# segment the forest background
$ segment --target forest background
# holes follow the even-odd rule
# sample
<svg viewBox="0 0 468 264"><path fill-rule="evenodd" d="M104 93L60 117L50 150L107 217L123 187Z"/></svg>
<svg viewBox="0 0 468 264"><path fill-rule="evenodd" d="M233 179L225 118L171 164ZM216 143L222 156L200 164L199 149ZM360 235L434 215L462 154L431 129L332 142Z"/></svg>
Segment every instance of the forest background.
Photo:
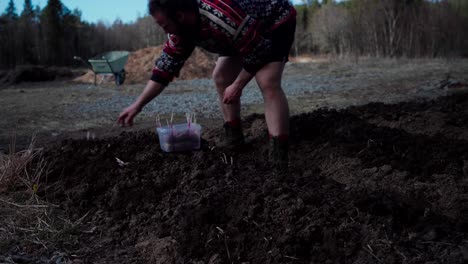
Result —
<svg viewBox="0 0 468 264"><path fill-rule="evenodd" d="M367 0L329 1L307 0L295 6L298 12L298 22L294 46L291 52L293 56L327 54L339 56L406 57L410 58L421 57L468 57L468 0ZM111 23L98 22L92 23L82 20L82 12L78 9L71 10L59 0L49 0L44 8L32 5L30 0L25 0L22 11L18 14L16 5L10 0L7 7L0 17L0 69L12 69L19 65L79 66L79 62L73 59L76 56L90 58L102 52L113 50L124 50L133 51L143 48L162 44L166 38L164 32L157 26L149 15L138 17L135 22L125 23L118 19Z"/></svg>

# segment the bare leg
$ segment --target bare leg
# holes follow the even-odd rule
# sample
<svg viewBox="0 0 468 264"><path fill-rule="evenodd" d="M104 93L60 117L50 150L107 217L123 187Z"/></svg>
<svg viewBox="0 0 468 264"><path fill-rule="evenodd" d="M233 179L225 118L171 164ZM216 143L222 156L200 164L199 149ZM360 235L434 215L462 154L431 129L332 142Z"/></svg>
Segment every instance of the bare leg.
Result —
<svg viewBox="0 0 468 264"><path fill-rule="evenodd" d="M256 80L262 92L264 100L266 121L270 135L274 136L283 135L289 135L289 108L287 99L282 89L281 85L282 75L285 63L281 62L272 62L263 67L256 75Z"/></svg>
<svg viewBox="0 0 468 264"><path fill-rule="evenodd" d="M241 58L237 57L219 57L216 63L215 68L213 72L213 78L215 85L217 89L220 107L223 113L224 121L232 121L240 118L240 103L230 104L225 104L221 101L223 101L224 92L227 87L232 84L239 74L242 68Z"/></svg>

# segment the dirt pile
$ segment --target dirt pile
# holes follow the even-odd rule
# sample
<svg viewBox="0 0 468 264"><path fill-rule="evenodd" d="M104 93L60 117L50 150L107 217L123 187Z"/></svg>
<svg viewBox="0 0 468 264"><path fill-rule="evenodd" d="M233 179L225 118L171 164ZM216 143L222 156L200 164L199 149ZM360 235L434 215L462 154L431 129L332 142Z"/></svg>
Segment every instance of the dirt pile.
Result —
<svg viewBox="0 0 468 264"><path fill-rule="evenodd" d="M48 150L45 156L52 170L47 179L48 189L40 194L61 208L73 220L83 222L82 231L71 235L74 242L64 243L61 248L50 248L48 254L55 252L70 252L65 258L80 263L97 262L142 263L404 263L465 263L468 259L468 197L468 136L465 132L468 125L468 95L438 99L430 102L412 102L395 105L373 104L339 111L323 109L291 118L291 152L289 172L283 174L272 171L267 162L267 134L263 115L254 115L246 118L244 124L246 135L253 140L244 152L231 152L209 146L221 133L221 129L207 128L203 136L208 141L200 151L189 153L163 154L153 132L124 133L114 138L95 140L70 140ZM1 247L2 253L22 249L33 254L40 245L29 245L24 241Z"/></svg>
<svg viewBox="0 0 468 264"><path fill-rule="evenodd" d="M126 73L127 73L125 83L127 84L144 83L149 80L154 64L155 60L160 54L163 48L163 45L155 47L151 47L143 49L130 53L125 69ZM201 78L210 78L215 61L213 55L206 52L198 48L196 48L189 59L186 62L181 72L179 79L183 80L187 80ZM76 82L93 83L94 81L94 73L89 70L86 74L75 79ZM113 77L104 79L104 82L113 82ZM100 81L101 77L97 79Z"/></svg>
<svg viewBox="0 0 468 264"><path fill-rule="evenodd" d="M35 82L52 81L60 79L68 79L73 78L74 74L69 68L61 67L51 67L32 65L20 65L9 71L2 71L0 74L0 86L7 86L17 84L24 82Z"/></svg>

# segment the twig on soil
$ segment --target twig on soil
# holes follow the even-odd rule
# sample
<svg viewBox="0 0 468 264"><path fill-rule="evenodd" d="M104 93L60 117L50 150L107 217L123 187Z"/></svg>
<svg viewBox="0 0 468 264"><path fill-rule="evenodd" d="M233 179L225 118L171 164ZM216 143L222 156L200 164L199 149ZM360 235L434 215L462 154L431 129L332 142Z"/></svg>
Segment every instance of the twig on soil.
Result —
<svg viewBox="0 0 468 264"><path fill-rule="evenodd" d="M386 231L385 232L385 239L381 239L377 241L381 241L383 244L392 249L403 258L402 264L403 263L405 263L407 259L407 258L397 247L393 245L392 241L390 240Z"/></svg>
<svg viewBox="0 0 468 264"><path fill-rule="evenodd" d="M127 162L125 162L116 157L115 158L119 166L122 167L128 166L129 163Z"/></svg>
<svg viewBox="0 0 468 264"><path fill-rule="evenodd" d="M38 216L37 215L38 225L40 228L41 224L44 224L48 229L52 231L50 228L50 225L40 217Z"/></svg>
<svg viewBox="0 0 468 264"><path fill-rule="evenodd" d="M228 247L226 234L224 234L224 242L228 257L231 263L233 263L232 258L231 260L231 255Z"/></svg>
<svg viewBox="0 0 468 264"><path fill-rule="evenodd" d="M224 234L225 233L224 230L219 227L214 227L221 233L219 234Z"/></svg>
<svg viewBox="0 0 468 264"><path fill-rule="evenodd" d="M19 208L47 208L50 206L46 205L22 205L18 204L3 200L4 199L0 199L0 203L1 202L12 205Z"/></svg>
<svg viewBox="0 0 468 264"><path fill-rule="evenodd" d="M365 147L356 154L358 156L365 151L371 147L373 145L370 143L375 143L375 141L371 139L370 138L367 142L366 147Z"/></svg>
<svg viewBox="0 0 468 264"><path fill-rule="evenodd" d="M11 223L12 228L13 227L15 231L17 230L21 231L25 233L30 233L32 234L37 230L33 228L28 228L18 227L14 226L14 223Z"/></svg>
<svg viewBox="0 0 468 264"><path fill-rule="evenodd" d="M197 195L198 195L199 198L197 199L201 199L202 197L202 196L199 192L193 191L195 192L191 192L193 193Z"/></svg>
<svg viewBox="0 0 468 264"><path fill-rule="evenodd" d="M80 224L81 224L84 219L89 215L90 211L87 212L87 213L76 221L74 223L75 225Z"/></svg>
<svg viewBox="0 0 468 264"><path fill-rule="evenodd" d="M93 234L97 228L95 225L94 227L93 227L89 230L82 231L82 233L89 234Z"/></svg>
<svg viewBox="0 0 468 264"><path fill-rule="evenodd" d="M405 263L407 259L407 257L401 252L397 249L394 250L399 254L399 255L403 257L403 263Z"/></svg>
<svg viewBox="0 0 468 264"><path fill-rule="evenodd" d="M224 155L221 158L222 162L226 165L233 165L234 161L232 156L231 155L229 160L228 157L226 154L227 153L222 153Z"/></svg>
<svg viewBox="0 0 468 264"><path fill-rule="evenodd" d="M36 237L35 240L32 240L33 243L36 244L42 245L47 251L48 249L48 247L41 241Z"/></svg>
<svg viewBox="0 0 468 264"><path fill-rule="evenodd" d="M227 236L225 231L219 227L216 227L216 228L220 234L224 236L224 243L227 254L230 262L233 263L232 258L231 260L231 255L229 250L227 240Z"/></svg>
<svg viewBox="0 0 468 264"><path fill-rule="evenodd" d="M72 228L76 228L78 225L82 224L82 221L87 217L90 212L89 210L86 214L77 220L73 222L71 220L62 218L63 217L59 217L59 219L60 219L66 223Z"/></svg>
<svg viewBox="0 0 468 264"><path fill-rule="evenodd" d="M425 244L439 244L451 246L455 246L455 244L447 243L447 242L431 241L425 241L420 243Z"/></svg>
<svg viewBox="0 0 468 264"><path fill-rule="evenodd" d="M365 147L356 154L356 156L358 156L366 150L368 149L368 146Z"/></svg>
<svg viewBox="0 0 468 264"><path fill-rule="evenodd" d="M228 163L227 155L225 153L221 153L224 155L221 157L222 162L227 165Z"/></svg>
<svg viewBox="0 0 468 264"><path fill-rule="evenodd" d="M284 255L284 258L287 258L293 260L299 261L301 259L298 258L286 255Z"/></svg>
<svg viewBox="0 0 468 264"><path fill-rule="evenodd" d="M363 247L363 249L376 259L378 262L383 263L385 263L372 252L372 247L371 249L370 245L366 245L370 248L368 249L365 247Z"/></svg>

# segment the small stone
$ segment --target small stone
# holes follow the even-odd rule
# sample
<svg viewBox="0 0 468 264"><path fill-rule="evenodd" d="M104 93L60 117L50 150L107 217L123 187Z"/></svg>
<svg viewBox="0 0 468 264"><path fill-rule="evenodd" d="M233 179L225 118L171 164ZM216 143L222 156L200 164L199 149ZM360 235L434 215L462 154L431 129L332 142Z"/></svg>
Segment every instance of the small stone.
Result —
<svg viewBox="0 0 468 264"><path fill-rule="evenodd" d="M460 248L462 255L464 261L467 262L468 262L468 245L463 245L465 246L460 246Z"/></svg>
<svg viewBox="0 0 468 264"><path fill-rule="evenodd" d="M392 166L387 164L388 165L384 165L380 167L380 171L385 174L386 174L392 171L393 167L392 169Z"/></svg>
<svg viewBox="0 0 468 264"><path fill-rule="evenodd" d="M212 256L209 261L209 264L218 264L222 263L221 256L220 258L219 254L216 254Z"/></svg>

